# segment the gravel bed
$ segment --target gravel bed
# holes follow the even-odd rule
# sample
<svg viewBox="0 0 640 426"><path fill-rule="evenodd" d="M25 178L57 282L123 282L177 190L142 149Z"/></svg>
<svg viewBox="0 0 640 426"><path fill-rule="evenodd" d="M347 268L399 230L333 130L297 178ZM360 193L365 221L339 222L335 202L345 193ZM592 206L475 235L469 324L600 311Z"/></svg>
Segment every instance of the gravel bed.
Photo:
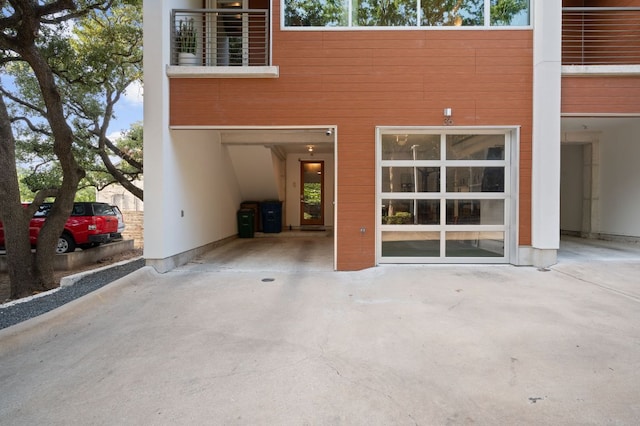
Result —
<svg viewBox="0 0 640 426"><path fill-rule="evenodd" d="M25 301L20 301L4 306L0 306L0 330L31 318L41 315L102 287L144 266L145 260L141 258L127 263L116 265L85 276L71 286L60 287L56 289Z"/></svg>

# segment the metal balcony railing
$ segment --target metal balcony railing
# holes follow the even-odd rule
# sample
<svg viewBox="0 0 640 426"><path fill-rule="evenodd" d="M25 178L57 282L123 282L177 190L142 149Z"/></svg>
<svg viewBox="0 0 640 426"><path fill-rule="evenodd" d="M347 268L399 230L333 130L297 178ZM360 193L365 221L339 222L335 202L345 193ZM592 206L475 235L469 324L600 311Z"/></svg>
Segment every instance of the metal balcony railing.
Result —
<svg viewBox="0 0 640 426"><path fill-rule="evenodd" d="M562 65L635 65L640 64L640 8L634 7L609 7L575 8L563 8L562 33Z"/></svg>
<svg viewBox="0 0 640 426"><path fill-rule="evenodd" d="M270 66L269 35L269 10L253 9L229 8L231 9L176 9L172 11L171 20L171 65L194 66Z"/></svg>

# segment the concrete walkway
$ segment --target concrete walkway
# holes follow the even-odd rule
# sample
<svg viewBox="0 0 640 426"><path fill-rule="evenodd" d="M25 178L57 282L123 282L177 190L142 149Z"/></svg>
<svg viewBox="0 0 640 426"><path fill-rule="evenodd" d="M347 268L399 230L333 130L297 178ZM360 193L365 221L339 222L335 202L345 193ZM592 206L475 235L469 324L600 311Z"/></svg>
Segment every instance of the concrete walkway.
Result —
<svg viewBox="0 0 640 426"><path fill-rule="evenodd" d="M231 425L632 425L640 424L640 257L632 253L637 247L629 244L616 259L603 254L611 248L593 249L602 256L570 257L549 271L513 266L383 266L359 272L333 272L331 254L321 248L332 239L263 239L237 240L188 265L160 276L148 267L48 314L0 331L0 423L12 425L174 425L214 424Z"/></svg>

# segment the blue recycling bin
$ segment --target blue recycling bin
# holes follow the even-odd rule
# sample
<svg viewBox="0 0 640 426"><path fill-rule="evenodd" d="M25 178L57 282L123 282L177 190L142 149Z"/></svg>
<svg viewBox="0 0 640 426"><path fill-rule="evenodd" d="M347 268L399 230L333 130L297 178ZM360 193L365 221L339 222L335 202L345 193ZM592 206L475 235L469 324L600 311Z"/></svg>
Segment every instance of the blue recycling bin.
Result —
<svg viewBox="0 0 640 426"><path fill-rule="evenodd" d="M260 204L261 208L262 218L262 227L264 233L280 233L282 229L282 201L265 201Z"/></svg>

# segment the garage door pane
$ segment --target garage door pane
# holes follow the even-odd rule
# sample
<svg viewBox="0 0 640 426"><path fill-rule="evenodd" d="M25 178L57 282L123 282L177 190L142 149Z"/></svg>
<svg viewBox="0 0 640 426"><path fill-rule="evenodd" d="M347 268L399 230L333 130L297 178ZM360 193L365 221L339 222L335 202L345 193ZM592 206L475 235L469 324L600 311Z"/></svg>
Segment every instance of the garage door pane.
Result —
<svg viewBox="0 0 640 426"><path fill-rule="evenodd" d="M446 173L446 188L447 192L504 192L504 167L448 167Z"/></svg>
<svg viewBox="0 0 640 426"><path fill-rule="evenodd" d="M440 232L402 232L386 231L382 233L382 257L440 257Z"/></svg>
<svg viewBox="0 0 640 426"><path fill-rule="evenodd" d="M446 232L446 257L504 257L504 232L470 231L463 232Z"/></svg>
<svg viewBox="0 0 640 426"><path fill-rule="evenodd" d="M408 134L386 134L382 136L382 160L439 160L441 156L440 153L440 135Z"/></svg>
<svg viewBox="0 0 640 426"><path fill-rule="evenodd" d="M504 199L490 200L473 200L466 199L462 200L447 200L446 225L504 225Z"/></svg>
<svg viewBox="0 0 640 426"><path fill-rule="evenodd" d="M504 160L505 137L503 133L502 135L446 135L446 160Z"/></svg>

